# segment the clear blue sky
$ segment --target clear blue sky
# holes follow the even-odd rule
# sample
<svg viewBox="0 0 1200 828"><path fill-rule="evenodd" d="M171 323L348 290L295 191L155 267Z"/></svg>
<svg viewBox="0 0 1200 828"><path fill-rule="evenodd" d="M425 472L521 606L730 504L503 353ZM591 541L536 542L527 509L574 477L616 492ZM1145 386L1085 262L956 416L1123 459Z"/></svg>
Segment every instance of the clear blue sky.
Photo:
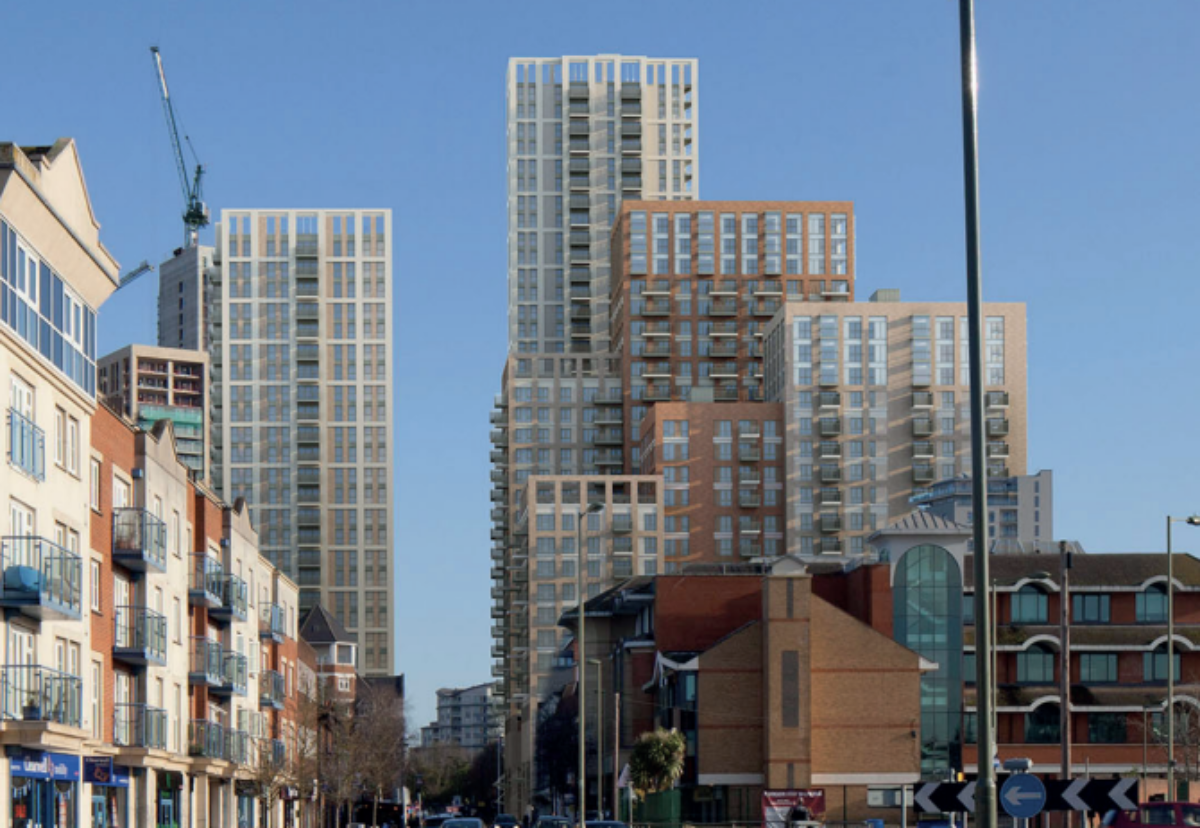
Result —
<svg viewBox="0 0 1200 828"><path fill-rule="evenodd" d="M396 488L399 650L417 726L432 717L434 688L489 680L488 414L505 350L504 73L508 57L610 52L700 59L701 196L725 199L849 199L856 202L859 293L894 285L910 299L960 300L965 296L956 8L952 0L555 3L551 2L142 2L13 4L5 11L0 139L36 144L69 135L77 139L104 241L124 265L160 260L179 240L181 202L147 46L160 45L181 117L209 171L205 193L215 212L223 207L390 207L395 211L396 345ZM1200 62L1194 53L1200 6L1195 0L983 0L979 8L983 246L986 299L1029 303L1030 468L1056 471L1056 532L1097 551L1162 549L1164 514L1200 510L1196 311L1199 302ZM101 350L154 339L156 279L148 277L104 306L100 321Z"/></svg>

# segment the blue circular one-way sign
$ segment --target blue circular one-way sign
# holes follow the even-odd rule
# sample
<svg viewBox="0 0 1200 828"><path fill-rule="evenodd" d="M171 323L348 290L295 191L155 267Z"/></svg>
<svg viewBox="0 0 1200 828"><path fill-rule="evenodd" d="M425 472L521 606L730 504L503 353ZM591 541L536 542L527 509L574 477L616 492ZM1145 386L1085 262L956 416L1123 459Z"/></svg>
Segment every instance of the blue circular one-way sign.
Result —
<svg viewBox="0 0 1200 828"><path fill-rule="evenodd" d="M1046 802L1046 790L1040 779L1032 774L1014 774L1003 784L1000 794L1000 801L1003 808L1013 818L1029 819L1041 812Z"/></svg>

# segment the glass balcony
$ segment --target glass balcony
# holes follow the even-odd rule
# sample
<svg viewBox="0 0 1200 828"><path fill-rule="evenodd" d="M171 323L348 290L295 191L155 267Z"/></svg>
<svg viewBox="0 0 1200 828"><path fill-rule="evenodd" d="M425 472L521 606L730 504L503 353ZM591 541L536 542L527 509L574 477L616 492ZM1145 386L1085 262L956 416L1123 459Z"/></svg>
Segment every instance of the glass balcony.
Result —
<svg viewBox="0 0 1200 828"><path fill-rule="evenodd" d="M222 680L218 685L210 688L211 692L222 695L246 695L247 689L248 659L244 655L230 651L224 651L222 661Z"/></svg>
<svg viewBox="0 0 1200 828"><path fill-rule="evenodd" d="M82 681L79 677L37 665L5 665L0 670L0 702L3 708L3 718L35 722L49 722L76 727L81 725Z"/></svg>
<svg viewBox="0 0 1200 828"><path fill-rule="evenodd" d="M840 538L834 537L823 537L818 540L818 549L821 554L841 554L843 550L842 542Z"/></svg>
<svg viewBox="0 0 1200 828"><path fill-rule="evenodd" d="M221 604L223 584L223 567L220 561L202 552L193 554L192 568L189 589L189 600L192 605L214 608Z"/></svg>
<svg viewBox="0 0 1200 828"><path fill-rule="evenodd" d="M912 431L914 437L927 437L932 436L934 429L934 424L932 419L926 418L915 418L912 423Z"/></svg>
<svg viewBox="0 0 1200 828"><path fill-rule="evenodd" d="M226 729L225 734L225 760L241 765L249 764L251 757L251 740L248 732L239 730Z"/></svg>
<svg viewBox="0 0 1200 828"><path fill-rule="evenodd" d="M1009 432L1009 423L1007 419L1001 418L989 418L986 423L987 437L1001 437L1008 436Z"/></svg>
<svg viewBox="0 0 1200 828"><path fill-rule="evenodd" d="M124 747L131 747L166 750L167 718L166 710L141 703L133 704L115 704L114 709L114 744Z"/></svg>
<svg viewBox="0 0 1200 828"><path fill-rule="evenodd" d="M226 574L221 577L220 584L220 605L210 608L210 617L227 622L232 619L244 622L247 618L248 594L247 583L241 578L232 574Z"/></svg>
<svg viewBox="0 0 1200 828"><path fill-rule="evenodd" d="M757 508L761 506L761 495L755 490L739 489L738 501L741 508Z"/></svg>
<svg viewBox="0 0 1200 828"><path fill-rule="evenodd" d="M838 408L841 404L841 397L840 392L819 392L818 398L820 407L825 408Z"/></svg>
<svg viewBox="0 0 1200 828"><path fill-rule="evenodd" d="M114 612L114 658L133 664L144 665L150 663L166 666L167 626L165 616L144 606L117 606Z"/></svg>
<svg viewBox="0 0 1200 828"><path fill-rule="evenodd" d="M1008 392L1000 391L988 391L986 394L986 405L990 408L1007 408L1009 405L1009 396Z"/></svg>
<svg viewBox="0 0 1200 828"><path fill-rule="evenodd" d="M204 720L192 720L189 726L188 753L190 756L214 759L224 759L226 743L225 728L220 724Z"/></svg>
<svg viewBox="0 0 1200 828"><path fill-rule="evenodd" d="M913 464L913 482L922 483L933 482L935 474L933 464Z"/></svg>
<svg viewBox="0 0 1200 828"><path fill-rule="evenodd" d="M618 533L627 534L631 532L633 528L633 519L631 514L613 514L611 522L611 532Z"/></svg>
<svg viewBox="0 0 1200 828"><path fill-rule="evenodd" d="M37 481L43 481L45 476L45 433L31 421L11 407L8 412L8 457L9 463L25 474Z"/></svg>
<svg viewBox="0 0 1200 828"><path fill-rule="evenodd" d="M842 478L841 468L837 465L833 464L822 464L819 469L819 480L823 483L836 483L841 482Z"/></svg>
<svg viewBox="0 0 1200 828"><path fill-rule="evenodd" d="M738 461L752 462L761 460L762 454L761 448L757 444L751 443L739 443L738 448Z"/></svg>
<svg viewBox="0 0 1200 828"><path fill-rule="evenodd" d="M821 418L819 421L819 434L823 437L830 437L839 436L842 432L842 424L840 418Z"/></svg>
<svg viewBox="0 0 1200 828"><path fill-rule="evenodd" d="M818 453L820 458L824 459L828 458L833 459L839 458L843 455L840 443L829 441L824 441L819 444Z"/></svg>
<svg viewBox="0 0 1200 828"><path fill-rule="evenodd" d="M0 567L3 571L3 589L0 595L0 606L19 608L25 614L38 618L80 619L81 615L81 558L76 554L44 538L36 536L9 536L0 539Z"/></svg>
<svg viewBox="0 0 1200 828"><path fill-rule="evenodd" d="M285 684L283 675L276 671L270 670L264 670L259 674L260 706L265 709L283 710L285 703Z"/></svg>
<svg viewBox="0 0 1200 828"><path fill-rule="evenodd" d="M928 441L914 441L912 450L914 458L932 458L934 455L934 446L932 442Z"/></svg>
<svg viewBox="0 0 1200 828"><path fill-rule="evenodd" d="M272 739L267 743L263 745L263 751L262 760L275 767L282 767L286 761L286 746L284 741L279 739Z"/></svg>
<svg viewBox="0 0 1200 828"><path fill-rule="evenodd" d="M283 606L275 604L261 604L260 609L260 639L278 644L283 643L286 636L286 618Z"/></svg>
<svg viewBox="0 0 1200 828"><path fill-rule="evenodd" d="M223 664L224 650L220 643L201 637L192 638L189 677L190 683L212 687L217 687L224 682L224 671Z"/></svg>
<svg viewBox="0 0 1200 828"><path fill-rule="evenodd" d="M913 408L932 408L933 404L933 393L926 391L913 391Z"/></svg>
<svg viewBox="0 0 1200 828"><path fill-rule="evenodd" d="M841 531L842 527L842 520L840 514L820 514L820 531L830 533Z"/></svg>
<svg viewBox="0 0 1200 828"><path fill-rule="evenodd" d="M317 234L297 234L294 246L294 251L297 258L316 258L318 255L318 238Z"/></svg>

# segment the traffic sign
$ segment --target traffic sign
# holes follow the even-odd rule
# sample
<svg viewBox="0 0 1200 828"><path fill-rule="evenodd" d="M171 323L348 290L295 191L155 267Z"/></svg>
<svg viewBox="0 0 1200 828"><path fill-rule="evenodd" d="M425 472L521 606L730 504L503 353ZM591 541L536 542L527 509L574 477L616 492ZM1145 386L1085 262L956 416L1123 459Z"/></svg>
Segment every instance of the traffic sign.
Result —
<svg viewBox="0 0 1200 828"><path fill-rule="evenodd" d="M1135 810L1137 806L1136 799L1136 791L1137 779L1132 777L1121 779L1098 780L1092 779L1055 780L1046 783L1047 801L1044 809L1056 811L1076 810L1083 811L1094 811L1102 814L1112 810Z"/></svg>
<svg viewBox="0 0 1200 828"><path fill-rule="evenodd" d="M1040 779L1030 774L1014 774L1003 784L1000 795L1000 801L1003 808L1011 817L1029 819L1041 812L1046 802L1047 794L1046 789Z"/></svg>
<svg viewBox="0 0 1200 828"><path fill-rule="evenodd" d="M974 794L976 783L972 781L965 783L926 783L915 789L913 795L913 802L919 811L930 813L945 813L974 812Z"/></svg>

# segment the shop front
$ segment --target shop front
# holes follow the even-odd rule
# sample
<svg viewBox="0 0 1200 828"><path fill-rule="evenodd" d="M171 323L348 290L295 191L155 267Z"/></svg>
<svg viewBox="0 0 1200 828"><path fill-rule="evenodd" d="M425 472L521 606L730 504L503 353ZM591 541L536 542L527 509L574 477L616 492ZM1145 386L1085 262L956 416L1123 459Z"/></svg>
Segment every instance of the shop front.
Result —
<svg viewBox="0 0 1200 828"><path fill-rule="evenodd" d="M247 780L236 780L235 787L237 802L237 828L255 828L255 813L259 787L256 782Z"/></svg>
<svg viewBox="0 0 1200 828"><path fill-rule="evenodd" d="M179 828L181 820L181 791L183 783L183 776L180 772L168 771L159 771L157 775L156 810L157 828Z"/></svg>
<svg viewBox="0 0 1200 828"><path fill-rule="evenodd" d="M114 765L111 757L83 757L83 781L91 785L91 800L92 828L126 828L130 824L128 820L128 793L130 782L129 768Z"/></svg>
<svg viewBox="0 0 1200 828"><path fill-rule="evenodd" d="M12 828L77 828L79 817L80 758L73 755L20 750L10 754L11 796L10 824Z"/></svg>

